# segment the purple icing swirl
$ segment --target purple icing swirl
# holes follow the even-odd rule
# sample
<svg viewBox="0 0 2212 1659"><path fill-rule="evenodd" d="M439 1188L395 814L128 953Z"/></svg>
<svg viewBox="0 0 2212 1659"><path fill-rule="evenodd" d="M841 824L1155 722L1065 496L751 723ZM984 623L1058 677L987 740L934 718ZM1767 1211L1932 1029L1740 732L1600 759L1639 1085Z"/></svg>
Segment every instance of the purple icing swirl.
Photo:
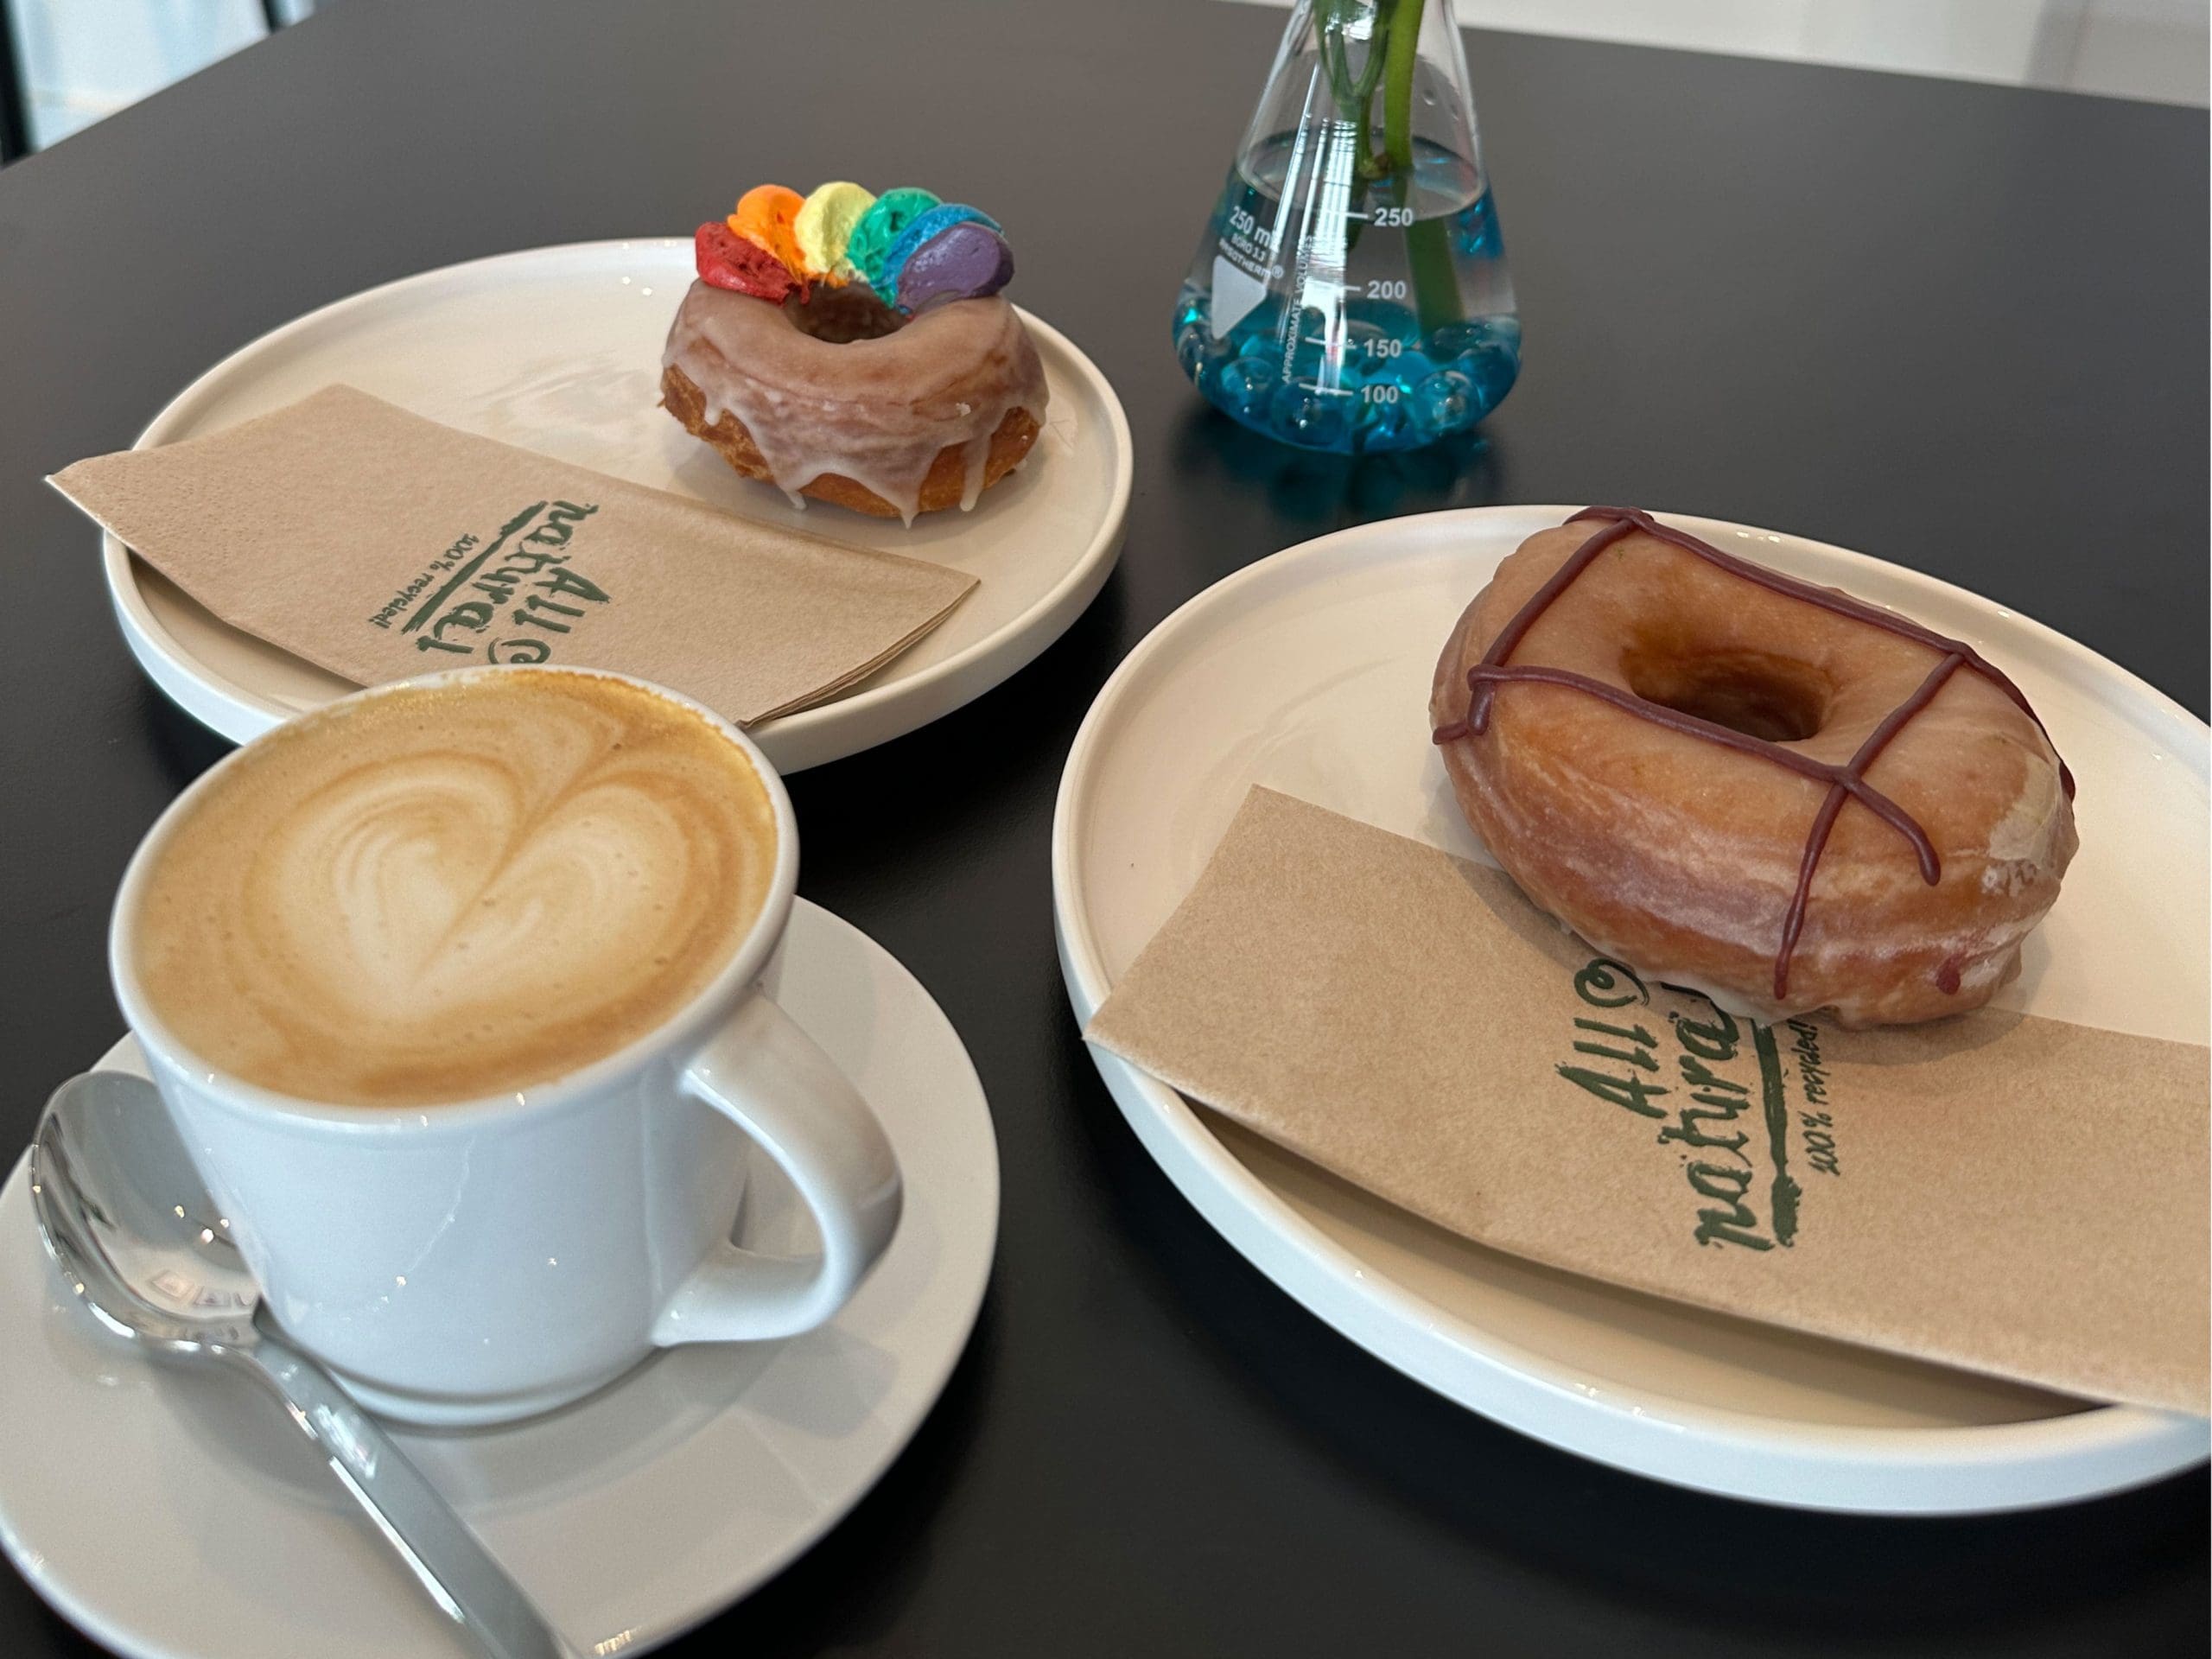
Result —
<svg viewBox="0 0 2212 1659"><path fill-rule="evenodd" d="M937 303L995 295L1006 286L1014 272L1011 249L997 231L986 224L970 220L950 225L915 249L906 258L896 276L897 308L912 315Z"/></svg>

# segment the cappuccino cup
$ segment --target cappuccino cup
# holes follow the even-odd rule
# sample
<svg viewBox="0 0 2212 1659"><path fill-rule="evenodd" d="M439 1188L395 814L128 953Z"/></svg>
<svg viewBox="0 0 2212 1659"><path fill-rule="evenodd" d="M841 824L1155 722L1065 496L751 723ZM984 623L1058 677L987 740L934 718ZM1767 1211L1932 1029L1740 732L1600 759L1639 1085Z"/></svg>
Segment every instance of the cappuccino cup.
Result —
<svg viewBox="0 0 2212 1659"><path fill-rule="evenodd" d="M536 1414L594 1392L664 1345L789 1337L833 1318L890 1241L900 1211L900 1179L887 1138L849 1079L757 985L786 925L796 887L798 837L782 782L744 734L691 702L627 677L550 666L467 669L363 691L277 728L219 762L165 811L131 860L118 897L109 942L114 990L163 1100L278 1324L373 1410L416 1423L467 1427ZM751 1142L774 1158L810 1211L822 1249L808 1257L766 1256L733 1244Z"/></svg>

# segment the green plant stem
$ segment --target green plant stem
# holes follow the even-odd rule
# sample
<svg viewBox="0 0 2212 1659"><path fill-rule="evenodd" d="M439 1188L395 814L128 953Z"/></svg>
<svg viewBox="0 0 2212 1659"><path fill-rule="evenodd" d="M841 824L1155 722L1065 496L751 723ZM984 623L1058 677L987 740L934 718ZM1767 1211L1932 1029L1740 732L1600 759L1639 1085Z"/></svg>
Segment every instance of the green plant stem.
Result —
<svg viewBox="0 0 2212 1659"><path fill-rule="evenodd" d="M1414 81L1419 62L1418 45L1425 0L1398 0L1389 19L1383 86L1383 154L1398 184L1402 207L1414 207L1415 177L1412 127ZM1450 242L1451 227L1447 219L1415 218L1406 231L1409 274L1419 328L1424 335L1465 316Z"/></svg>
<svg viewBox="0 0 2212 1659"><path fill-rule="evenodd" d="M1416 220L1407 231L1409 270L1419 326L1426 336L1445 325L1464 320L1465 313L1450 243L1451 226L1446 219Z"/></svg>
<svg viewBox="0 0 2212 1659"><path fill-rule="evenodd" d="M1378 19L1377 29L1387 30L1387 41L1375 43L1384 52L1383 115L1383 151L1393 169L1401 172L1410 184L1412 165L1412 99L1424 0L1399 0L1386 20Z"/></svg>
<svg viewBox="0 0 2212 1659"><path fill-rule="evenodd" d="M1371 121L1372 99L1385 65L1382 39L1372 39L1359 75L1351 74L1345 31L1351 12L1357 10L1362 0L1318 0L1317 46L1339 118L1356 131L1363 151ZM1383 0L1377 23L1377 33L1387 29L1386 16L1390 0ZM1364 153L1360 162L1363 175L1370 170Z"/></svg>
<svg viewBox="0 0 2212 1659"><path fill-rule="evenodd" d="M1425 0L1371 0L1374 10L1365 58L1357 76L1351 73L1346 29L1363 0L1315 0L1317 48L1338 117L1359 136L1359 176L1369 184L1382 185L1394 207L1414 206L1414 103ZM1423 335L1464 316L1446 220L1414 220L1404 232L1417 323ZM1373 100L1379 84L1383 100L1380 153L1369 149ZM1347 252L1354 245L1365 223L1363 216L1347 225Z"/></svg>

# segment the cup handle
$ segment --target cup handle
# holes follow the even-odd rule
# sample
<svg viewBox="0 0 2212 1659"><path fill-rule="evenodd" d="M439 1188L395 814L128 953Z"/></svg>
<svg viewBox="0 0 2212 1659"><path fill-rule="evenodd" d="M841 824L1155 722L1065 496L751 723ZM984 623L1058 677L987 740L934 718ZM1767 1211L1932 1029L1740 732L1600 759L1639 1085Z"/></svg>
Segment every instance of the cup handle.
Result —
<svg viewBox="0 0 2212 1659"><path fill-rule="evenodd" d="M880 1125L852 1084L814 1041L764 993L754 991L685 1066L678 1089L730 1117L775 1159L813 1213L823 1246L818 1258L775 1257L723 1243L680 1286L658 1317L652 1335L656 1345L778 1338L812 1329L832 1318L887 1248L901 1214L902 1188L896 1160Z"/></svg>

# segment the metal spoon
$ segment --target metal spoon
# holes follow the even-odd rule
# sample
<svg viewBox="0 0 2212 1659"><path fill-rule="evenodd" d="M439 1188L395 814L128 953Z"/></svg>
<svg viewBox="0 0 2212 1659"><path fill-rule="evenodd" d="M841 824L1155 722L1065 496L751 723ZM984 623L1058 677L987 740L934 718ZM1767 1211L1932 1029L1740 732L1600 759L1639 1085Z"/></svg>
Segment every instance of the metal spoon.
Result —
<svg viewBox="0 0 2212 1659"><path fill-rule="evenodd" d="M233 1244L153 1085L129 1074L92 1071L68 1081L49 1099L33 1147L30 1173L35 1211L46 1246L89 1310L110 1330L166 1355L232 1364L258 1377L283 1399L295 1423L327 1455L330 1468L445 1611L493 1659L569 1659L569 1650L439 1494L325 1370L257 1323L261 1289Z"/></svg>

